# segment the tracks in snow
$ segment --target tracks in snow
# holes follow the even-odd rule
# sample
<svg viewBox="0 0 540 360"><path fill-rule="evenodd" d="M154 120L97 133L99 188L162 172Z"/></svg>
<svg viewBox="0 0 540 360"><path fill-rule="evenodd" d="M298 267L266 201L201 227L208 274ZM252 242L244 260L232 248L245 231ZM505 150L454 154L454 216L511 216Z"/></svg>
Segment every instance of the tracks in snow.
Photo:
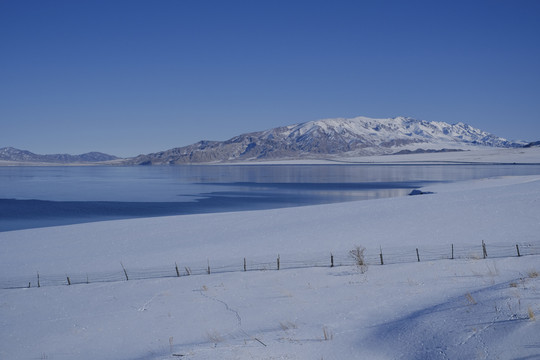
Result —
<svg viewBox="0 0 540 360"><path fill-rule="evenodd" d="M196 290L200 295L212 301L218 302L224 306L227 311L233 313L236 319L236 325L239 331L245 336L251 339L256 341L262 345L266 347L266 344L256 337L249 335L242 327L242 319L238 311L230 307L228 303L216 297L206 294L207 290L203 289L198 289L200 290Z"/></svg>
<svg viewBox="0 0 540 360"><path fill-rule="evenodd" d="M242 324L242 320L240 315L238 311L234 309L233 309L224 301L215 297L206 294L204 289L200 289L196 291L202 296L210 300L218 302L224 305L227 311L231 312L235 315L237 322L237 326L241 329L239 330L243 331L241 328Z"/></svg>

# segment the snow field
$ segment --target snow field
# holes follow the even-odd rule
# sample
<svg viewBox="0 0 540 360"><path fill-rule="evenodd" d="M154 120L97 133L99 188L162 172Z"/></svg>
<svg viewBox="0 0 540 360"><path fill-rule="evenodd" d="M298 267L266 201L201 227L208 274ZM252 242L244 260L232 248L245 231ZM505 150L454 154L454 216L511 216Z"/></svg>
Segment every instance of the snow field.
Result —
<svg viewBox="0 0 540 360"><path fill-rule="evenodd" d="M241 272L171 278L21 289L0 290L0 358L5 359L283 359L499 359L534 358L540 356L540 328L536 319L540 315L539 256L443 260L415 262L411 262L385 265L372 265L362 274L355 266ZM365 245L367 254L377 255L380 247L389 253L421 249L476 246L481 256L480 242L486 240L488 254L502 244L537 243L540 226L540 177L529 176L436 185L426 189L436 194L276 210L115 221L0 233L0 271L2 279L39 273L52 274L118 270L121 260L127 269L178 263L228 263L235 259L289 258L343 252Z"/></svg>
<svg viewBox="0 0 540 360"><path fill-rule="evenodd" d="M350 254L357 246L353 246L346 251L339 251L328 254L322 253L312 253L294 254L295 258L284 257L278 254L275 258L268 257L251 259L237 258L234 263L214 263L208 259L206 263L196 259L181 264L177 263L144 268L130 267L126 268L122 262L118 264L116 271L105 271L78 273L51 274L37 273L32 275L16 276L7 278L0 276L0 289L15 289L35 287L113 282L204 275L222 273L325 267L340 267L357 265L358 261ZM486 245L476 244L472 245L428 246L419 247L409 246L402 246L389 249L376 249L372 247L368 250L364 247L358 246L362 250L361 263L367 266L374 265L409 263L424 261L434 261L448 259L479 259L484 258L484 249L486 249L486 256L490 258L499 258L519 256L540 255L540 241L532 242L497 244L490 243Z"/></svg>
<svg viewBox="0 0 540 360"><path fill-rule="evenodd" d="M392 155L341 156L322 159L276 160L245 162L238 164L330 164L334 163L385 164L485 164L536 164L540 163L540 147L524 148L496 148L462 145L462 151L454 152L424 153L420 153ZM414 151L422 147L417 144L404 146L394 150L407 150ZM439 150L444 149L445 145L442 144L435 149Z"/></svg>
<svg viewBox="0 0 540 360"><path fill-rule="evenodd" d="M529 319L528 311L540 313L538 278L533 275L540 256L493 260L451 260L371 267L363 274L354 267L305 269L254 272L139 281L3 291L1 299L2 327L2 338L1 357L8 359L173 359L180 355L189 359L280 359L353 359L368 358L375 359L514 358L539 354L538 322ZM324 340L325 328L328 340Z"/></svg>

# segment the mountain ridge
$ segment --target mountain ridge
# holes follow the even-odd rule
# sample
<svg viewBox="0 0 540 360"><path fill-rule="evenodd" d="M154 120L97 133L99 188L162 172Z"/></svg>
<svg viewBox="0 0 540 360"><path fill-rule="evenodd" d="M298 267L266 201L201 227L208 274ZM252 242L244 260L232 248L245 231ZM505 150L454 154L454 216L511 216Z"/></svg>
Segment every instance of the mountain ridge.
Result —
<svg viewBox="0 0 540 360"><path fill-rule="evenodd" d="M121 158L99 152L91 152L79 155L61 154L41 155L11 147L0 148L0 161L4 161L22 164L38 163L59 164L95 164L136 165L158 165L222 163L287 160L337 160L369 155L392 155L459 151L493 147L500 148L538 147L538 142L529 143L504 139L461 122L453 124L402 117L379 119L360 116L352 118L330 118L283 126L265 130L241 134L224 141L203 140L193 144L129 158Z"/></svg>
<svg viewBox="0 0 540 360"><path fill-rule="evenodd" d="M111 161L114 160L118 160L119 158L115 156L99 152L90 152L78 155L62 154L48 154L46 155L36 154L27 150L23 150L12 147L4 147L0 149L0 160L7 161L27 163L56 163L60 164L83 163L91 163Z"/></svg>
<svg viewBox="0 0 540 360"><path fill-rule="evenodd" d="M395 154L419 151L431 152L464 150L481 147L517 148L523 146L527 143L507 140L460 122L455 124L412 119L407 117L399 117L384 119L377 119L359 116L354 118L331 118L278 127L266 130L242 134L223 141L212 141L204 140L190 145L135 157L126 161L127 164L146 165L164 165L198 163L218 163L272 160L299 159L319 159L324 158Z"/></svg>

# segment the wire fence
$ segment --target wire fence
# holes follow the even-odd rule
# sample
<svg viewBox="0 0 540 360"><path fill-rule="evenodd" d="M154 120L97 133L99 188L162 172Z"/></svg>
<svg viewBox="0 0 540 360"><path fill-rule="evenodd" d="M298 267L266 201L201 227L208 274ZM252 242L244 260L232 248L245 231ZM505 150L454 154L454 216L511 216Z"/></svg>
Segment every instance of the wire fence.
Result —
<svg viewBox="0 0 540 360"><path fill-rule="evenodd" d="M86 273L54 274L37 274L4 278L0 276L0 289L10 289L113 282L188 276L238 272L280 270L306 268L353 266L358 265L358 259L350 254L356 249L350 249L332 253L277 256L273 258L261 259L251 259L241 258L233 263L219 263L213 264L210 260L205 263L201 262L185 263L176 263L165 266L145 267L126 267L120 262L117 271L106 271ZM365 265L383 265L452 259L475 259L517 257L536 255L540 255L540 242L525 242L509 244L486 244L482 240L482 244L470 245L426 246L420 247L407 246L390 248L372 248L364 249L362 260Z"/></svg>

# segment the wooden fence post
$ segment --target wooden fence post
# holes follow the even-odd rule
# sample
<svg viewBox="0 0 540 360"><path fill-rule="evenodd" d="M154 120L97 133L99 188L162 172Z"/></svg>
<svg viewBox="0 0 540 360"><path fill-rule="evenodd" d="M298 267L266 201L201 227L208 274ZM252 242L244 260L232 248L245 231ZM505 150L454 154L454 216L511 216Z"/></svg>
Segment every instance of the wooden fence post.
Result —
<svg viewBox="0 0 540 360"><path fill-rule="evenodd" d="M176 262L175 263L175 268L177 276L178 277L180 277L180 273Z"/></svg>
<svg viewBox="0 0 540 360"><path fill-rule="evenodd" d="M419 263L420 261L419 252L418 248L416 248L417 260Z"/></svg>
<svg viewBox="0 0 540 360"><path fill-rule="evenodd" d="M485 242L482 240L483 256L484 259L488 256L487 253Z"/></svg>
<svg viewBox="0 0 540 360"><path fill-rule="evenodd" d="M38 271L37 273L37 286L39 289L40 285L40 276Z"/></svg>
<svg viewBox="0 0 540 360"><path fill-rule="evenodd" d="M209 260L207 260L207 265L208 263L207 270L207 274L211 274L210 265L209 264Z"/></svg>
<svg viewBox="0 0 540 360"><path fill-rule="evenodd" d="M454 259L454 244L451 244L451 259Z"/></svg>
<svg viewBox="0 0 540 360"><path fill-rule="evenodd" d="M278 253L277 262L277 270L280 270L280 257Z"/></svg>
<svg viewBox="0 0 540 360"><path fill-rule="evenodd" d="M245 257L244 257L243 261L244 259L243 264L244 272L248 270L247 269L246 259Z"/></svg>
<svg viewBox="0 0 540 360"><path fill-rule="evenodd" d="M380 249L380 259L381 265L384 265L383 257L382 248L381 246Z"/></svg>
<svg viewBox="0 0 540 360"><path fill-rule="evenodd" d="M122 262L121 263L121 264L123 271L125 275L126 281L127 281L129 280L127 272Z"/></svg>
<svg viewBox="0 0 540 360"><path fill-rule="evenodd" d="M332 253L331 254L331 267L334 267L334 257Z"/></svg>
<svg viewBox="0 0 540 360"><path fill-rule="evenodd" d="M518 244L516 244L517 256L520 257L521 256L520 253Z"/></svg>
<svg viewBox="0 0 540 360"><path fill-rule="evenodd" d="M71 282L69 276L66 276L68 285L71 285Z"/></svg>

